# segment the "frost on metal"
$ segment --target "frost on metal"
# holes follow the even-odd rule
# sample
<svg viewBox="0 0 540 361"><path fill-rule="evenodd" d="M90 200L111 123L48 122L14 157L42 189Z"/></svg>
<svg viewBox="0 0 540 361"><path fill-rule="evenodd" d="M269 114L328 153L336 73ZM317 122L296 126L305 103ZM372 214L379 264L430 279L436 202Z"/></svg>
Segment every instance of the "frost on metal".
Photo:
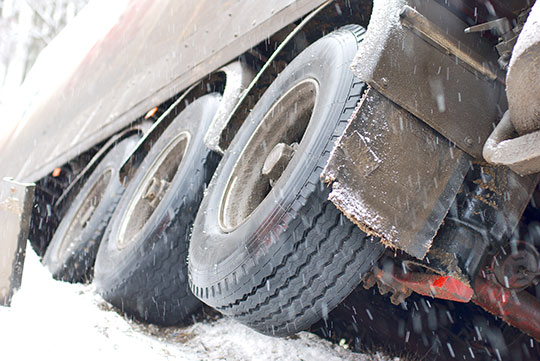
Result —
<svg viewBox="0 0 540 361"><path fill-rule="evenodd" d="M364 81L368 81L372 80L375 69L378 63L379 59L394 28L402 26L399 20L399 16L401 9L409 3L404 0L374 0L373 5L372 16L364 39L360 46L351 66L354 74Z"/></svg>
<svg viewBox="0 0 540 361"><path fill-rule="evenodd" d="M384 221L382 216L381 216L367 205L363 203L361 198L354 197L354 190L347 187L338 182L334 182L332 185L332 191L329 196L329 198L347 217L367 234L379 237L386 246L392 247L392 242L387 241L387 239L395 239L397 235L396 229L392 227L386 231L383 227ZM379 233L376 229L384 231L384 233Z"/></svg>
<svg viewBox="0 0 540 361"><path fill-rule="evenodd" d="M453 201L468 168L467 158L462 151L454 148L437 133L413 116L384 97L373 88L369 88L353 114L345 131L338 140L326 166L321 175L323 181L333 186L329 198L346 216L368 234L380 237L385 245L402 250L420 259L425 257L439 228Z"/></svg>

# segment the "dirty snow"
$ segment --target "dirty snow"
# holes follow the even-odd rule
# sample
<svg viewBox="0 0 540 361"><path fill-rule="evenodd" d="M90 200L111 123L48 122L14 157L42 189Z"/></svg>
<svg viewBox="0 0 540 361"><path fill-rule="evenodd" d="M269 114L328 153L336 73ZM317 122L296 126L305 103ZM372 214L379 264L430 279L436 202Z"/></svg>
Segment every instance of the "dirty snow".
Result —
<svg viewBox="0 0 540 361"><path fill-rule="evenodd" d="M112 359L111 358L139 360L294 360L385 360L381 355L366 356L353 353L307 332L303 332L291 338L281 339L263 336L229 319L202 322L181 328L161 328L143 325L127 320L116 312L96 294L92 286L71 284L55 281L41 265L35 253L29 249L26 258L22 287L14 296L11 308L0 307L0 334L2 359L87 360Z"/></svg>

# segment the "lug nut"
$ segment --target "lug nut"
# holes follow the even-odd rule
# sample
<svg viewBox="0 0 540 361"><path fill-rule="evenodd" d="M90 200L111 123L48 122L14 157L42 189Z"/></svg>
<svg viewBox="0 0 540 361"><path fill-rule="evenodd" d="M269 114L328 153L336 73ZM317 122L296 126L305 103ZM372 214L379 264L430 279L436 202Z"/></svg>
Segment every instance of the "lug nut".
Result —
<svg viewBox="0 0 540 361"><path fill-rule="evenodd" d="M292 158L294 154L294 148L288 144L282 143L277 143L271 151L266 158L262 168L262 174L270 179L271 183L277 181Z"/></svg>
<svg viewBox="0 0 540 361"><path fill-rule="evenodd" d="M155 177L153 177L146 191L142 196L142 198L148 200L152 207L156 208L159 203L168 189L170 183L163 179L159 179Z"/></svg>
<svg viewBox="0 0 540 361"><path fill-rule="evenodd" d="M160 183L158 179L155 177L153 177L146 191L143 195L143 199L146 199L150 201L154 200L159 192L160 187Z"/></svg>

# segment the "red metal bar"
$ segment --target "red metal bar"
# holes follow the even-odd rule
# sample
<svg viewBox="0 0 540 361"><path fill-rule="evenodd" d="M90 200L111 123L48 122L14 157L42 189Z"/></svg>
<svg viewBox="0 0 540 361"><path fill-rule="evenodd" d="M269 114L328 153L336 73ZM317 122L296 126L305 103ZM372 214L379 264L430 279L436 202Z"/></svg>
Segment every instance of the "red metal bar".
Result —
<svg viewBox="0 0 540 361"><path fill-rule="evenodd" d="M425 296L466 303L470 301L474 293L471 287L454 278L447 276L443 276L432 274L413 272L404 273L400 270L396 270L392 273L384 272L379 268L374 271L376 278L380 279L383 283L392 288L401 292L405 292L408 289Z"/></svg>
<svg viewBox="0 0 540 361"><path fill-rule="evenodd" d="M377 267L373 272L375 278L388 287L399 293L406 294L411 290L422 295L459 302L469 302L470 300L487 311L500 318L512 326L517 328L540 342L540 301L527 291L520 291L505 288L493 280L484 277L480 274L476 280L474 289L452 277L415 272L405 273L397 268L390 272L385 272Z"/></svg>
<svg viewBox="0 0 540 361"><path fill-rule="evenodd" d="M526 291L518 291L504 288L495 282L479 275L476 280L474 289L475 295L473 302L492 314L501 318L506 322L526 333L538 341L540 341L540 301Z"/></svg>

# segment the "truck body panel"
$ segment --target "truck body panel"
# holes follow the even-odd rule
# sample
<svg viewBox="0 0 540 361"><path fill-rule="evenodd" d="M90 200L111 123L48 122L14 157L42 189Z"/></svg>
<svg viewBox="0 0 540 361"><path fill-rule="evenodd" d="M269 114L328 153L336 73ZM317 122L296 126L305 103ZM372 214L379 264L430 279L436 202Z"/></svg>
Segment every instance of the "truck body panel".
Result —
<svg viewBox="0 0 540 361"><path fill-rule="evenodd" d="M123 128L149 109L170 98L209 73L224 65L277 31L320 5L323 0L282 0L270 2L237 1L167 1L131 0L103 39L98 40L72 73L58 84L42 83L32 90L36 96L16 121L16 128L2 146L2 174L19 180L34 181ZM59 46L55 51L44 54L49 58L40 60L48 64L70 48Z"/></svg>

